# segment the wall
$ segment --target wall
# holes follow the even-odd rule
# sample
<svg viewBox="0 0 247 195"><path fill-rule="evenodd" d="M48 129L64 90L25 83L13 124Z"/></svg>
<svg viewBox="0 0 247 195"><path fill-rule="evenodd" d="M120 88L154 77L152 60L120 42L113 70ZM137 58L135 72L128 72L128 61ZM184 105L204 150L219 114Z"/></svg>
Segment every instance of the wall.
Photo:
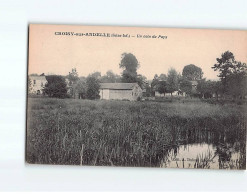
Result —
<svg viewBox="0 0 247 195"><path fill-rule="evenodd" d="M110 90L109 97L109 99L116 99L121 100L125 99L129 100L133 100L132 94L132 90Z"/></svg>

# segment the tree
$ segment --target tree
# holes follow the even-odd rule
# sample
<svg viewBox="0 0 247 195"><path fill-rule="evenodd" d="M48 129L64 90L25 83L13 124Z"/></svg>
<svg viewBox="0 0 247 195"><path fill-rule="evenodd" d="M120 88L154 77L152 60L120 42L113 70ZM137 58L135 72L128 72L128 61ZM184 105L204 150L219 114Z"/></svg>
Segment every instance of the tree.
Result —
<svg viewBox="0 0 247 195"><path fill-rule="evenodd" d="M139 74L138 73L137 78L136 80L138 84L143 90L144 88L147 84L148 84L147 79L144 75Z"/></svg>
<svg viewBox="0 0 247 195"><path fill-rule="evenodd" d="M89 77L94 77L94 78L99 80L101 77L101 73L97 71L91 74L89 74Z"/></svg>
<svg viewBox="0 0 247 195"><path fill-rule="evenodd" d="M164 73L160 74L159 79L161 81L166 81L167 79L167 78L166 74L162 74Z"/></svg>
<svg viewBox="0 0 247 195"><path fill-rule="evenodd" d="M232 91L233 89L233 85L236 87L239 87L234 85L235 79L233 79L234 77L237 78L237 75L242 76L243 76L244 79L244 74L246 74L246 69L247 67L245 63L243 63L236 61L234 56L232 52L228 51L225 51L221 56L221 58L218 58L216 59L217 63L211 68L215 71L219 71L219 73L218 77L220 77L222 84L223 89L223 93L226 94L230 88ZM245 73L242 75L240 74ZM238 90L236 89L234 89L234 90Z"/></svg>
<svg viewBox="0 0 247 195"><path fill-rule="evenodd" d="M61 76L55 75L48 75L50 76L46 76L47 82L45 85L44 90L43 88L43 93L49 96L50 97L63 98L67 97L67 86L65 80L65 78Z"/></svg>
<svg viewBox="0 0 247 195"><path fill-rule="evenodd" d="M247 88L246 90L247 82L247 76L245 72L239 72L241 73L236 73L232 74L227 77L227 81L226 81L229 87L228 88L226 92L227 94L232 96L234 99L238 97L239 98L244 98L247 93L246 94Z"/></svg>
<svg viewBox="0 0 247 195"><path fill-rule="evenodd" d="M80 99L84 99L86 98L87 88L86 79L82 77L77 81L75 89L78 94L79 98Z"/></svg>
<svg viewBox="0 0 247 195"><path fill-rule="evenodd" d="M215 88L214 84L215 86L214 82L213 82L209 80L203 79L199 81L198 80L197 91L202 95L200 96L204 98L208 99L206 98L211 98L213 94L214 92L215 94Z"/></svg>
<svg viewBox="0 0 247 195"><path fill-rule="evenodd" d="M159 82L159 78L157 74L155 74L153 79L151 83L151 88L153 96L155 92L155 85L156 87Z"/></svg>
<svg viewBox="0 0 247 195"><path fill-rule="evenodd" d="M186 78L182 78L179 84L179 87L181 91L186 93L187 95L191 95L192 91L192 85L191 81L187 80Z"/></svg>
<svg viewBox="0 0 247 195"><path fill-rule="evenodd" d="M167 84L167 92L171 93L171 96L173 92L178 90L178 74L176 70L172 68L168 71Z"/></svg>
<svg viewBox="0 0 247 195"><path fill-rule="evenodd" d="M130 83L135 82L137 82L137 70L139 66L139 63L136 57L131 53L123 53L121 57L121 61L119 65L120 68L124 69L122 73L122 82Z"/></svg>
<svg viewBox="0 0 247 195"><path fill-rule="evenodd" d="M106 75L105 75L100 78L100 82L105 83L114 83L121 82L121 77L119 75L115 74L110 70L106 72Z"/></svg>
<svg viewBox="0 0 247 195"><path fill-rule="evenodd" d="M75 98L76 88L75 90L78 81L79 79L78 74L76 70L76 68L72 68L72 72L69 72L69 74L67 76L69 82L68 83L68 91L71 97Z"/></svg>
<svg viewBox="0 0 247 195"><path fill-rule="evenodd" d="M167 91L167 85L166 81L159 81L157 85L156 86L156 90L161 94L165 94Z"/></svg>
<svg viewBox="0 0 247 195"><path fill-rule="evenodd" d="M201 68L196 66L192 64L188 65L186 65L183 69L182 76L186 79L190 81L198 80L202 79L203 75L202 69Z"/></svg>
<svg viewBox="0 0 247 195"><path fill-rule="evenodd" d="M100 87L99 80L94 77L90 76L88 76L86 80L86 95L88 99L98 99L100 97L99 94L99 89Z"/></svg>

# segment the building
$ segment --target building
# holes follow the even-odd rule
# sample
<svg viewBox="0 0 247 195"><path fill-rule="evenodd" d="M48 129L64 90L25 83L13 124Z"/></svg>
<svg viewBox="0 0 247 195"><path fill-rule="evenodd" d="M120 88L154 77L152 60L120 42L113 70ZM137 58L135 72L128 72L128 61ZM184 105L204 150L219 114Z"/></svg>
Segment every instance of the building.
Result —
<svg viewBox="0 0 247 195"><path fill-rule="evenodd" d="M109 100L113 99L114 100L125 100L136 101L137 99L142 97L142 90L140 86L136 83L101 83L100 86L100 99L104 99Z"/></svg>
<svg viewBox="0 0 247 195"><path fill-rule="evenodd" d="M30 93L39 95L43 93L43 91L44 87L47 82L46 77L43 75L37 76L39 75L30 75L29 78L31 82L30 91Z"/></svg>

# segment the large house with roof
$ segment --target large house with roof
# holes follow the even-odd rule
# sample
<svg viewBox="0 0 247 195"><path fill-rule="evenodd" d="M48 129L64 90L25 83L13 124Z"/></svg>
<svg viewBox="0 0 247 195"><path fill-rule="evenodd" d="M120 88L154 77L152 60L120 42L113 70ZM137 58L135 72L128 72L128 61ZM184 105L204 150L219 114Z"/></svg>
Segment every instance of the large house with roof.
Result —
<svg viewBox="0 0 247 195"><path fill-rule="evenodd" d="M126 100L135 101L142 97L142 90L140 86L136 83L100 83L100 99L113 100Z"/></svg>
<svg viewBox="0 0 247 195"><path fill-rule="evenodd" d="M45 85L47 82L46 77L43 75L29 75L29 78L31 82L30 90L31 89L30 93L39 95L43 93L43 88L44 90Z"/></svg>

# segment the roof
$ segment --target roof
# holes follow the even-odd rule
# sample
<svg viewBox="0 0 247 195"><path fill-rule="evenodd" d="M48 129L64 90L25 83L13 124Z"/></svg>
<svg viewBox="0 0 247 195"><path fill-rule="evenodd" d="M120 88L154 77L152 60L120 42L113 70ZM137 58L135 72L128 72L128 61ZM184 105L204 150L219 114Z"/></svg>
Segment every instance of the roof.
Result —
<svg viewBox="0 0 247 195"><path fill-rule="evenodd" d="M125 90L129 90L133 89L136 84L137 86L137 83L100 83L100 89L114 89Z"/></svg>
<svg viewBox="0 0 247 195"><path fill-rule="evenodd" d="M39 80L46 80L46 77L44 76L34 76L30 75L29 77L32 79Z"/></svg>

